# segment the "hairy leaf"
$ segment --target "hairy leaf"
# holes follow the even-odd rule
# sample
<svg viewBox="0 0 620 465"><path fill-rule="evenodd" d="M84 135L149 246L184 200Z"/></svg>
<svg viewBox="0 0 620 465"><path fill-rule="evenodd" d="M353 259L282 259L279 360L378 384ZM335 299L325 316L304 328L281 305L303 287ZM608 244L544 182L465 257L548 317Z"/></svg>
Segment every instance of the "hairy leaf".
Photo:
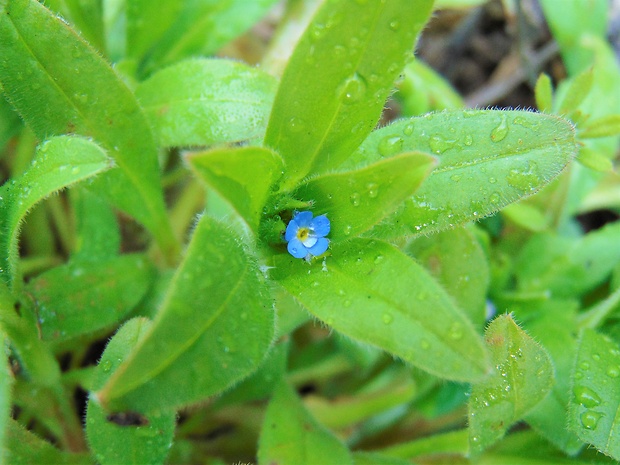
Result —
<svg viewBox="0 0 620 465"><path fill-rule="evenodd" d="M368 164L407 151L420 151L436 155L440 162L422 186L401 210L373 229L373 235L390 238L439 231L487 216L514 201L534 193L561 172L577 151L573 126L567 121L554 116L522 111L466 110L462 111L449 111L402 120L372 133L346 164L346 168Z"/></svg>
<svg viewBox="0 0 620 465"><path fill-rule="evenodd" d="M286 255L274 256L272 276L311 313L333 329L352 338L378 347L424 370L446 379L473 381L484 378L491 368L481 339L468 319L455 305L446 292L423 267L391 245L378 241L363 239L353 239L333 248L331 257L326 258L323 266L316 264L309 266L302 261Z"/></svg>
<svg viewBox="0 0 620 465"><path fill-rule="evenodd" d="M501 315L490 324L485 333L485 339L496 369L487 380L473 385L469 407L470 449L474 455L479 453L501 439L510 426L521 418L533 408L547 395L553 384L554 378L554 370L549 356L545 350L531 338L515 323L510 315Z"/></svg>
<svg viewBox="0 0 620 465"><path fill-rule="evenodd" d="M0 251L0 279L11 285L19 279L17 271L19 226L26 214L35 204L51 194L68 186L103 172L111 167L111 161L100 147L92 141L76 136L57 136L40 145L30 168L21 176L0 187Z"/></svg>
<svg viewBox="0 0 620 465"><path fill-rule="evenodd" d="M203 400L209 396L220 392L256 370L269 349L274 332L274 319L273 310L265 285L259 277L258 267L244 249L237 235L216 220L204 215L197 225L184 259L173 279L152 327L97 395L103 405L112 410L130 409L141 412L167 410Z"/></svg>
<svg viewBox="0 0 620 465"><path fill-rule="evenodd" d="M232 60L216 59L192 59L176 64L157 72L137 87L136 95L142 105L154 131L162 146L186 146L197 145L201 146L227 142L236 142L263 137L276 88L276 79L260 70Z"/></svg>
<svg viewBox="0 0 620 465"><path fill-rule="evenodd" d="M300 39L284 72L276 97L264 144L275 149L285 160L289 177L283 188L290 189L309 172L324 172L339 165L359 145L375 126L394 82L410 55L418 33L429 15L432 5L431 0L420 0L413 4L407 0L348 2L331 0L324 3Z"/></svg>

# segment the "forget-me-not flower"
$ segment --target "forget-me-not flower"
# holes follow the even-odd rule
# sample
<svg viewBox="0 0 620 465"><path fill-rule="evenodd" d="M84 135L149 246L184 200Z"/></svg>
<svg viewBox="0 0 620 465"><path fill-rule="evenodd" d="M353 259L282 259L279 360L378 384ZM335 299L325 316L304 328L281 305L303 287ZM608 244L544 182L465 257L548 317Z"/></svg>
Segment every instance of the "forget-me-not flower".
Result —
<svg viewBox="0 0 620 465"><path fill-rule="evenodd" d="M313 256L318 256L326 252L329 242L325 236L330 232L330 222L325 215L321 215L314 218L312 213L308 211L304 211L296 214L287 226L285 234L285 238L288 243L287 249L290 254L296 258L310 258Z"/></svg>

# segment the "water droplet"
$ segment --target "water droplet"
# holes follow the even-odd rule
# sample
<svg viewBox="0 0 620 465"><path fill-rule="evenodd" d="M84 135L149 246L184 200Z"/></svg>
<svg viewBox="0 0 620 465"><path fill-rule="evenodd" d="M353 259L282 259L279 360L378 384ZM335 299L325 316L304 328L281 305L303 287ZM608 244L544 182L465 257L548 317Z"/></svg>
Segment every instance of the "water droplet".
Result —
<svg viewBox="0 0 620 465"><path fill-rule="evenodd" d="M414 127L413 123L410 123L406 125L403 130L404 135L409 136L413 133L414 129Z"/></svg>
<svg viewBox="0 0 620 465"><path fill-rule="evenodd" d="M347 299L343 302L343 306L346 308L350 307L352 303L351 300Z"/></svg>
<svg viewBox="0 0 620 465"><path fill-rule="evenodd" d="M442 136L436 135L430 137L429 143L430 147L433 152L437 154L441 154L450 149L455 147L458 143L454 140L444 139Z"/></svg>
<svg viewBox="0 0 620 465"><path fill-rule="evenodd" d="M389 24L389 26L391 30L396 31L398 30L400 26L400 22L399 21L395 19L396 20L392 20Z"/></svg>
<svg viewBox="0 0 620 465"><path fill-rule="evenodd" d="M320 23L314 23L311 28L310 35L313 40L317 40L321 38L323 35L326 29L324 24Z"/></svg>
<svg viewBox="0 0 620 465"><path fill-rule="evenodd" d="M495 184L497 181L497 179L493 177L490 177L488 180L490 184Z"/></svg>
<svg viewBox="0 0 620 465"><path fill-rule="evenodd" d="M450 179L455 182L459 182L462 177L463 176L458 174L454 174L450 176Z"/></svg>
<svg viewBox="0 0 620 465"><path fill-rule="evenodd" d="M580 404L588 408L594 407L600 404L601 400L597 393L590 389L584 386L576 386L573 391L576 399Z"/></svg>
<svg viewBox="0 0 620 465"><path fill-rule="evenodd" d="M318 287L320 286L320 282L319 281L315 281L312 283L312 287Z"/></svg>
<svg viewBox="0 0 620 465"><path fill-rule="evenodd" d="M344 235L350 235L352 230L352 226L350 225L346 225L343 230Z"/></svg>
<svg viewBox="0 0 620 465"><path fill-rule="evenodd" d="M305 124L303 120L297 117L293 117L288 121L289 128L292 132L296 133L300 132L305 129Z"/></svg>
<svg viewBox="0 0 620 465"><path fill-rule="evenodd" d="M374 260L374 263L377 264L381 263L384 259L384 256L382 255L377 255Z"/></svg>
<svg viewBox="0 0 620 465"><path fill-rule="evenodd" d="M599 354L596 353L592 355L592 359L596 361L599 361L600 359L601 358Z"/></svg>
<svg viewBox="0 0 620 465"><path fill-rule="evenodd" d="M342 99L343 103L348 104L354 103L360 100L365 94L367 86L364 79L356 72L353 76L344 81L344 82L339 89L339 93Z"/></svg>
<svg viewBox="0 0 620 465"><path fill-rule="evenodd" d="M616 365L612 365L608 367L606 371L607 376L611 377L612 378L616 378L620 376L620 367Z"/></svg>
<svg viewBox="0 0 620 465"><path fill-rule="evenodd" d="M242 312L240 316L241 320L245 321L246 319L247 321L248 316L246 312Z"/></svg>
<svg viewBox="0 0 620 465"><path fill-rule="evenodd" d="M424 291L420 291L417 295L417 299L421 301L426 300L428 296L426 292Z"/></svg>
<svg viewBox="0 0 620 465"><path fill-rule="evenodd" d="M74 167L71 169L71 173L75 175L80 173L80 168L78 167Z"/></svg>
<svg viewBox="0 0 620 465"><path fill-rule="evenodd" d="M368 183L366 187L368 192L368 196L371 198L376 198L378 195L378 185L375 183Z"/></svg>
<svg viewBox="0 0 620 465"><path fill-rule="evenodd" d="M583 361L580 363L580 367L584 370L588 370L590 367L590 366L589 362L585 361Z"/></svg>
<svg viewBox="0 0 620 465"><path fill-rule="evenodd" d="M334 323L334 319L331 317L330 317L326 319L325 322L328 326L332 326Z"/></svg>
<svg viewBox="0 0 620 465"><path fill-rule="evenodd" d="M110 371L112 365L110 360L105 360L102 364L101 366L103 371L106 373Z"/></svg>
<svg viewBox="0 0 620 465"><path fill-rule="evenodd" d="M471 146L473 143L473 138L471 135L467 134L464 139L464 144L467 146Z"/></svg>
<svg viewBox="0 0 620 465"><path fill-rule="evenodd" d="M590 411L586 411L581 414L580 418L583 427L592 430L596 428L600 419L603 415L601 413Z"/></svg>
<svg viewBox="0 0 620 465"><path fill-rule="evenodd" d="M449 336L453 339L457 340L462 338L463 336L463 332L462 325L458 322L453 322L449 330Z"/></svg>
<svg viewBox="0 0 620 465"><path fill-rule="evenodd" d="M472 442L478 442L480 440L479 436L473 436L472 438Z"/></svg>
<svg viewBox="0 0 620 465"><path fill-rule="evenodd" d="M501 197L499 193L495 192L490 196L490 198L489 199L492 204L499 204L501 201Z"/></svg>
<svg viewBox="0 0 620 465"><path fill-rule="evenodd" d="M358 207L360 204L360 194L355 192L350 195L350 200L351 204L355 207Z"/></svg>
<svg viewBox="0 0 620 465"><path fill-rule="evenodd" d="M384 313L382 317L383 323L387 325L391 324L393 320L393 316L392 315L388 313Z"/></svg>
<svg viewBox="0 0 620 465"><path fill-rule="evenodd" d="M404 140L401 136L387 136L379 142L378 149L379 153L383 156L387 156L395 154L401 151L403 146Z"/></svg>
<svg viewBox="0 0 620 465"><path fill-rule="evenodd" d="M506 116L502 113L501 121L499 125L492 130L491 135L491 140L494 142L499 142L503 140L507 135L509 130L507 121Z"/></svg>

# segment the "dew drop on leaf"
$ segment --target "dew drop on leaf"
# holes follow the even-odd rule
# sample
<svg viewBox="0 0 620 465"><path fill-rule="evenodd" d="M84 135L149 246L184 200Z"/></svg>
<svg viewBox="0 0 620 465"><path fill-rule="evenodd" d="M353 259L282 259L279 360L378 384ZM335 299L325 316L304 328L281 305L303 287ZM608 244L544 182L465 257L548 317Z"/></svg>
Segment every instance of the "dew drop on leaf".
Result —
<svg viewBox="0 0 620 465"><path fill-rule="evenodd" d="M345 104L349 104L357 102L363 98L366 92L367 86L364 79L359 74L355 73L353 76L345 80L339 89L339 93L342 99Z"/></svg>
<svg viewBox="0 0 620 465"><path fill-rule="evenodd" d="M391 324L393 320L393 316L392 315L388 313L384 313L382 317L383 323L387 325Z"/></svg>
<svg viewBox="0 0 620 465"><path fill-rule="evenodd" d="M586 411L582 413L580 418L582 426L587 429L594 430L597 426L600 419L603 415L601 413L590 411Z"/></svg>
<svg viewBox="0 0 620 465"><path fill-rule="evenodd" d="M611 377L612 378L618 378L620 375L620 367L616 365L612 365L608 367L606 371L607 376Z"/></svg>
<svg viewBox="0 0 620 465"><path fill-rule="evenodd" d="M350 195L350 200L351 204L355 207L358 207L360 204L360 197L359 193L355 192Z"/></svg>
<svg viewBox="0 0 620 465"><path fill-rule="evenodd" d="M404 140L401 136L387 136L380 141L378 147L379 153L383 156L387 156L395 154L401 151L403 146Z"/></svg>
<svg viewBox="0 0 620 465"><path fill-rule="evenodd" d="M507 121L506 116L502 113L502 118L500 124L492 130L490 137L493 142L499 142L503 140L507 135L509 130Z"/></svg>
<svg viewBox="0 0 620 465"><path fill-rule="evenodd" d="M601 399L598 394L589 388L584 386L575 386L574 391L575 399L582 405L588 408L591 408L597 406L601 403Z"/></svg>

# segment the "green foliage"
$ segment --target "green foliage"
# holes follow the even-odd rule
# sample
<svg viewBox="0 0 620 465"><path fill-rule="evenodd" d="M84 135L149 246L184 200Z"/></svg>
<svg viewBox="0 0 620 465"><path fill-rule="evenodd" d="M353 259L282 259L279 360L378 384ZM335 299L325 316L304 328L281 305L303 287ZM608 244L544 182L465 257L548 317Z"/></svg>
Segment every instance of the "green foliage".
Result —
<svg viewBox="0 0 620 465"><path fill-rule="evenodd" d="M435 71L410 57L434 6L467 8L480 0L363 0L287 1L282 17L274 0L107 1L0 0L0 335L3 345L0 372L0 464L258 463L263 464L557 464L616 463L620 458L618 426L620 359L620 222L599 227L587 220L595 209L620 210L620 190L613 169L620 128L620 69L604 34L607 12L604 2L541 2L569 74L559 82L541 74L534 92L540 113L532 111L464 109L463 98ZM301 260L287 252L291 239L300 242L310 252ZM278 33L266 44L275 21Z"/></svg>

